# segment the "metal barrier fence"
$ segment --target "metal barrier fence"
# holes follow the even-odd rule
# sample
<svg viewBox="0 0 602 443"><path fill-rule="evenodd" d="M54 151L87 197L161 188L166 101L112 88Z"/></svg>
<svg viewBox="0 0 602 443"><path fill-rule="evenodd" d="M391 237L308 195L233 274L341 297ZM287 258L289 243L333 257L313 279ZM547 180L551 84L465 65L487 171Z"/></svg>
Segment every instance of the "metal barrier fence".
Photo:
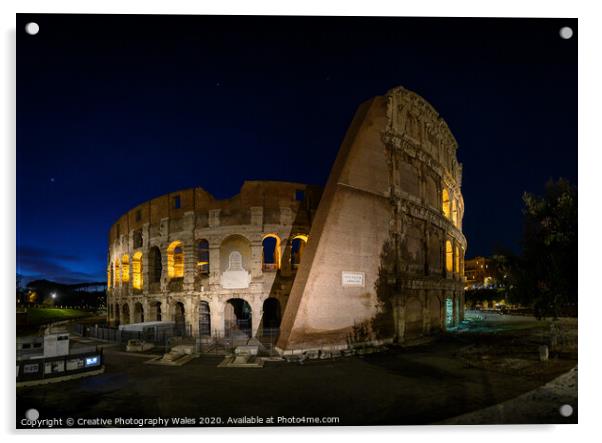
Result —
<svg viewBox="0 0 602 443"><path fill-rule="evenodd" d="M258 331L257 338L260 341L264 348L264 352L268 354L269 356L273 356L278 354L275 348L276 342L278 338L280 330L279 328L263 328Z"/></svg>
<svg viewBox="0 0 602 443"><path fill-rule="evenodd" d="M169 348L176 345L186 343L194 343L198 352L219 354L232 352L236 347L247 344L252 335L250 321L239 321L230 325L221 333L215 330L210 335L193 336L191 324L178 325L168 328L156 328L151 327L142 331L134 331L120 330L114 327L93 326L78 324L74 325L74 332L80 336L94 338L109 341L120 344L127 344L129 340L138 340L153 343L155 346ZM261 343L263 353L271 356L276 355L275 344L280 332L279 328L264 328L260 327L255 338Z"/></svg>
<svg viewBox="0 0 602 443"><path fill-rule="evenodd" d="M78 373L97 370L102 367L104 360L102 349L94 348L93 350L60 356L55 357L35 358L16 361L17 377L17 382L21 382L51 378L66 376Z"/></svg>
<svg viewBox="0 0 602 443"><path fill-rule="evenodd" d="M139 340L164 345L171 337L192 337L192 329L190 324L176 324L169 328L161 327L150 327L142 331L134 331L122 330L113 327L93 326L78 324L74 326L74 332L83 337L89 337L119 343L127 343L128 340Z"/></svg>

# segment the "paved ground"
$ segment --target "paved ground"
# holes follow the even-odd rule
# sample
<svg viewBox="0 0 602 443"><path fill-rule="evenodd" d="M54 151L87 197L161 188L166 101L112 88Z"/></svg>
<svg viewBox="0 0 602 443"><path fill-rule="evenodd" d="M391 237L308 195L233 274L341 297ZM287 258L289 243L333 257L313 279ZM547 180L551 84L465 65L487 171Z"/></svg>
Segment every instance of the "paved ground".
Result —
<svg viewBox="0 0 602 443"><path fill-rule="evenodd" d="M559 413L565 416L574 415L572 423L576 423L577 409L577 367L567 373L563 374L545 385L522 395L486 408L445 420L441 424L453 424L470 425L486 423L528 424L540 421L553 423L557 420Z"/></svg>
<svg viewBox="0 0 602 443"><path fill-rule="evenodd" d="M56 384L19 389L17 393L17 418L22 417L28 408L40 410L40 418L61 417L85 418L108 417L220 417L223 423L230 417L256 416L263 417L339 417L339 425L382 425L435 423L506 401L539 387L574 367L577 361L571 358L559 359L548 363L543 370L527 374L501 372L470 366L459 354L472 340L470 334L464 333L416 348L396 349L381 353L335 360L307 361L302 365L268 361L262 369L217 368L222 357L201 357L181 367L146 366L142 357L126 355L114 348L105 350L107 372L103 375ZM537 422L575 423L576 415L568 418L547 414L532 418ZM506 342L510 337L501 334L499 339ZM560 405L549 405L555 411Z"/></svg>

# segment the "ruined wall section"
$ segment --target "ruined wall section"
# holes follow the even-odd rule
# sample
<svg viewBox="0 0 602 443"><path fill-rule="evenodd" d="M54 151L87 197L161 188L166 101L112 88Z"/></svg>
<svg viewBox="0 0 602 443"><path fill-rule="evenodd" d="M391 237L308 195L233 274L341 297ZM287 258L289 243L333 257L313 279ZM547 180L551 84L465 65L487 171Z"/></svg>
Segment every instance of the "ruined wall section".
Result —
<svg viewBox="0 0 602 443"><path fill-rule="evenodd" d="M465 205L460 191L462 168L456 157L457 144L445 122L427 102L415 93L399 87L362 105L356 114L337 156L310 232L310 239L284 314L278 346L281 352L300 352L311 349L341 348L364 342L401 342L455 325L461 318L463 306L463 287L461 266L467 242L460 229ZM451 245L452 270L445 268L449 260L447 242ZM449 306L453 306L453 319L445 323ZM442 203L449 196L445 210Z"/></svg>
<svg viewBox="0 0 602 443"><path fill-rule="evenodd" d="M455 325L462 319L463 307L463 264L467 241L461 231L464 206L461 190L462 167L456 157L457 143L446 123L425 99L399 86L387 94L387 125L383 135L384 146L390 167L391 201L394 207L394 236L398 253L396 275L388 278L394 281L392 303L395 329L393 335L394 341L400 342L448 328Z"/></svg>
<svg viewBox="0 0 602 443"><path fill-rule="evenodd" d="M312 226L306 251L292 288L281 326L278 348L285 351L345 345L355 326L373 317L380 307L375 288L379 276L380 258L383 246L389 238L391 207L388 200L388 169L381 138L386 122L386 99L378 97L362 105L356 114L339 152L325 189Z"/></svg>
<svg viewBox="0 0 602 443"><path fill-rule="evenodd" d="M242 298L251 305L253 312L253 332L257 332L261 319L263 302L267 297L277 298L281 306L285 306L296 271L290 260L293 239L298 234L307 235L321 195L321 187L290 182L262 181L245 181L239 194L229 199L218 200L201 188L185 189L158 197L137 206L119 218L110 229L107 260L108 304L113 308L108 311L109 321L120 322L124 312L115 309L127 305L132 313L137 303L141 305L148 321L154 319L152 306L161 303L167 319L173 316L173 306L179 301L186 306L186 322L191 325L194 333L198 328L198 301L208 301L216 330L223 335L224 324L223 319L224 303L231 298ZM235 250L241 253L243 269L249 273L248 286L242 289L225 287L222 278L227 267L229 254ZM263 239L267 234L279 238L278 253L284 259L277 269L263 269ZM173 244L181 248L184 266L183 276L169 276L169 249ZM204 249L209 259L207 268L199 266L200 245L205 243ZM134 281L134 256L136 260L136 285ZM152 258L159 256L159 263ZM129 275L127 282L123 275Z"/></svg>

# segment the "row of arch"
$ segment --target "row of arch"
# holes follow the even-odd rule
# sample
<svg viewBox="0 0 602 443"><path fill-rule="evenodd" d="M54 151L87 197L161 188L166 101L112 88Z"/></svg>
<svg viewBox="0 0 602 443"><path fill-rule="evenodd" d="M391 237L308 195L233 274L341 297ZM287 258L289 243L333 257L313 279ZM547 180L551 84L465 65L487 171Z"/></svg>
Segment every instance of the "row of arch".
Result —
<svg viewBox="0 0 602 443"><path fill-rule="evenodd" d="M141 251L137 251L132 257L130 269L130 256L126 254L116 258L114 262L109 264L107 271L107 281L109 287L116 287L129 284L131 278L133 290L143 290L143 255ZM262 266L264 271L276 271L281 269L283 252L280 237L274 233L267 233L262 240ZM167 260L167 277L171 280L181 279L184 277L185 259L182 241L176 240L169 244L166 250ZM196 273L201 276L208 275L211 268L209 242L205 239L196 241L194 254ZM148 258L150 283L160 283L163 270L162 253L158 246L154 246L149 249ZM296 234L291 238L290 255L290 261L291 269L295 270L299 266L308 237L306 234Z"/></svg>
<svg viewBox="0 0 602 443"><path fill-rule="evenodd" d="M459 227L459 222L460 218L458 206L458 199L450 197L450 192L445 188L443 188L442 193L442 210L445 217L452 221L454 226Z"/></svg>
<svg viewBox="0 0 602 443"><path fill-rule="evenodd" d="M446 240L445 247L445 268L448 273L454 272L459 274L463 272L463 262L464 250L458 245L453 245L451 240Z"/></svg>
<svg viewBox="0 0 602 443"><path fill-rule="evenodd" d="M185 305L181 302L177 302L173 305L172 312L166 314L162 310L162 302L154 301L148 304L150 313L145 318L144 305L140 302L136 302L132 309L128 303L118 304L109 304L109 318L115 322L122 324L140 323L156 321L174 321L176 331L183 332L187 330L187 319ZM252 335L252 308L248 302L240 298L231 298L224 303L223 328L224 335L241 334ZM281 319L281 305L277 298L269 297L264 301L261 316L261 326L263 331L279 328ZM200 301L198 305L198 336L212 336L217 332L212 329L211 311L208 301Z"/></svg>

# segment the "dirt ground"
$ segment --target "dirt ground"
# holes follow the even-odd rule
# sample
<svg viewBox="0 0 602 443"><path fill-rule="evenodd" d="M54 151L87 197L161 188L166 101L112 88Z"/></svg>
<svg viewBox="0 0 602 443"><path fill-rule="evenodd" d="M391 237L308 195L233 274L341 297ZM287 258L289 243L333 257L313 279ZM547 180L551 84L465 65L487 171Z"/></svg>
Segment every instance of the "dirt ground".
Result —
<svg viewBox="0 0 602 443"><path fill-rule="evenodd" d="M565 328L574 332L575 346L571 340L557 340L548 361L539 361L539 345L551 340L549 323L508 316L489 319L475 313L458 329L429 344L410 348L391 348L384 352L332 360L306 360L303 365L280 362L266 362L264 368L217 368L223 357L202 356L181 367L152 366L144 364L145 357L128 355L113 346L105 349L106 372L99 376L17 390L17 425L27 409L37 408L41 418L192 417L199 425L199 418L218 417L222 425L228 423L228 418L268 417L337 417L336 425L390 425L438 423L512 399L540 387L576 366L576 321ZM560 415L552 397L542 410L529 418L531 423L577 423L577 413L565 418ZM479 418L480 423L510 423L504 419L492 415ZM254 425L245 419L236 424ZM221 425L213 419L209 425ZM295 421L297 425L312 423ZM285 420L279 424L294 424Z"/></svg>

